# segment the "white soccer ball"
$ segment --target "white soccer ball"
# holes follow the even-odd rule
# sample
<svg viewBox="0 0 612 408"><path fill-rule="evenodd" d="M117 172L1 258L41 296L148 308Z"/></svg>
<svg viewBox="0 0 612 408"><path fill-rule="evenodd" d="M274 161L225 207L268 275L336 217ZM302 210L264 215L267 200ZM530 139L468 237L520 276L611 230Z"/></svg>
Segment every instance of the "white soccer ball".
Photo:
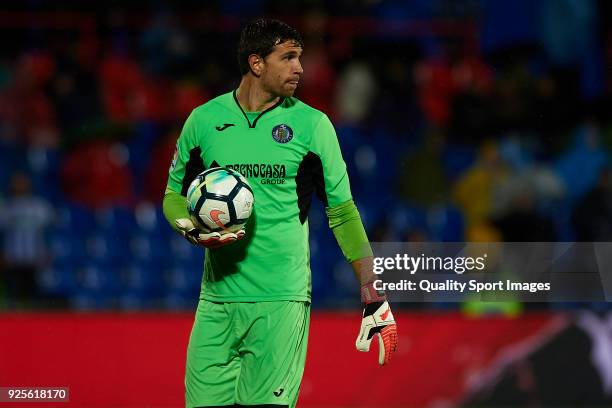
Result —
<svg viewBox="0 0 612 408"><path fill-rule="evenodd" d="M254 202L253 192L247 181L239 172L223 167L215 167L200 173L191 183L187 192L188 210L194 223L201 229L207 232L235 232L243 228L252 213Z"/></svg>

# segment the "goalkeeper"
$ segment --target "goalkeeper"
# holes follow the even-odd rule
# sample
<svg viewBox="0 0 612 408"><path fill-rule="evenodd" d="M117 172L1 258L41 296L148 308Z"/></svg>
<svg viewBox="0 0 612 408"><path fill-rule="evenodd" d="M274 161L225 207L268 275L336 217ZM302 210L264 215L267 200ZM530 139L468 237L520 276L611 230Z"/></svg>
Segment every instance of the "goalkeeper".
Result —
<svg viewBox="0 0 612 408"><path fill-rule="evenodd" d="M303 71L301 65L302 39L296 30L277 20L259 19L248 24L242 31L238 48L238 60L242 78L237 90L218 97L195 109L187 119L178 141L163 202L164 213L170 224L191 242L207 248L199 302L188 346L185 382L186 403L187 407L246 406L295 407L305 362L311 299L307 216L313 193L324 202L330 226L344 255L351 264L361 285L361 296L364 306L360 331L356 342L357 350L368 351L373 337L379 338L379 364L386 364L397 345L396 325L385 295L373 289L372 254L358 211L352 200L347 173L333 126L326 115L293 97ZM185 198L190 181L201 171L216 166L231 167L244 175L252 187L255 198L254 211L244 230L237 233L204 233L190 221Z"/></svg>

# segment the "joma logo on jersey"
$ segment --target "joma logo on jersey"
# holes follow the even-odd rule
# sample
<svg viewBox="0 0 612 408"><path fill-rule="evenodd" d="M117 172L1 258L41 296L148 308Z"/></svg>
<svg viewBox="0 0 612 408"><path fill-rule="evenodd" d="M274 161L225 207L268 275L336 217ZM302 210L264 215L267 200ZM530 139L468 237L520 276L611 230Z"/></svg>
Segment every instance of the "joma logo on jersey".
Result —
<svg viewBox="0 0 612 408"><path fill-rule="evenodd" d="M284 164L269 164L261 163L259 164L239 164L227 165L227 167L236 171L248 178L261 178L261 184L285 184L286 168Z"/></svg>

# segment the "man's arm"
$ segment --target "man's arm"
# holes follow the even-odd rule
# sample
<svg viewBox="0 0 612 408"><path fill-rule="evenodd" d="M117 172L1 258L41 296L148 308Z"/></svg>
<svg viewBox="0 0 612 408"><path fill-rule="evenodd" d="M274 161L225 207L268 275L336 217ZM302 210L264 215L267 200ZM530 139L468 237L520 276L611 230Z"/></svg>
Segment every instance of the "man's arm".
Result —
<svg viewBox="0 0 612 408"><path fill-rule="evenodd" d="M330 226L345 257L351 263L356 278L360 284L361 299L364 305L361 328L355 345L359 351L369 351L370 345L374 335L379 339L379 365L387 364L397 345L397 327L384 292L376 290L373 284L374 280L372 251L358 211L353 201L350 200L338 206L326 209Z"/></svg>
<svg viewBox="0 0 612 408"><path fill-rule="evenodd" d="M318 195L325 203L329 224L346 259L352 266L360 286L361 299L364 304L360 332L355 345L359 351L369 351L370 343L375 335L379 341L379 361L381 365L387 363L397 344L397 328L384 292L377 292L373 287L374 276L372 268L372 251L358 211L352 199L346 168L335 131L331 122L324 114L315 128L310 148L321 160L322 174L316 174L323 179L315 183Z"/></svg>
<svg viewBox="0 0 612 408"><path fill-rule="evenodd" d="M196 111L193 111L186 121L177 142L173 159L170 166L167 186L163 200L163 211L165 217L172 228L183 235L190 243L208 248L214 248L234 242L244 236L244 229L235 233L206 233L198 228L191 219L188 209L187 200L185 196L188 187L194 177L200 172L204 170L204 164L200 154L200 144L198 136Z"/></svg>
<svg viewBox="0 0 612 408"><path fill-rule="evenodd" d="M175 231L180 232L178 225L176 224L176 220L184 218L189 219L190 217L187 208L187 198L169 189L166 189L162 206L164 215L169 224Z"/></svg>

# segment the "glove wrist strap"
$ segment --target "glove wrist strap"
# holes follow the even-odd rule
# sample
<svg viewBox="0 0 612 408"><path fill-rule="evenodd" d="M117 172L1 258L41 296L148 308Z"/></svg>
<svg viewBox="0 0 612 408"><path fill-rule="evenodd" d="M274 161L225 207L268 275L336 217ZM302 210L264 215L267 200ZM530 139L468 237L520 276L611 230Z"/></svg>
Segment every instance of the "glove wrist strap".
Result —
<svg viewBox="0 0 612 408"><path fill-rule="evenodd" d="M362 303L367 304L378 302L383 302L387 300L386 293L382 290L378 290L374 288L374 282L369 283L361 286L361 299Z"/></svg>

